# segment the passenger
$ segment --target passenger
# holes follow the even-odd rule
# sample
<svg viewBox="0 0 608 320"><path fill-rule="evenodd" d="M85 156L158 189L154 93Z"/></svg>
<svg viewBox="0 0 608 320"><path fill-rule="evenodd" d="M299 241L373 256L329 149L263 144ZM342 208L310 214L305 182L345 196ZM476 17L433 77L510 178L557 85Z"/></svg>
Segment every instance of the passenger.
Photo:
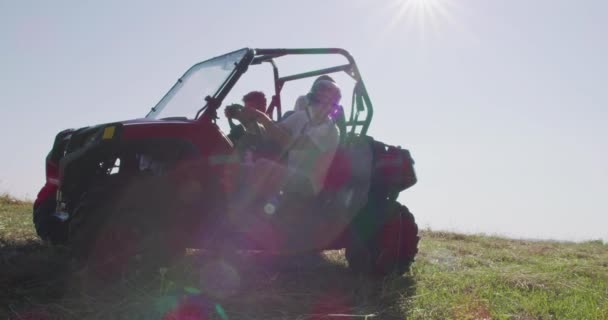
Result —
<svg viewBox="0 0 608 320"><path fill-rule="evenodd" d="M244 108L234 111L231 115L236 119L245 124L253 122L260 124L265 128L265 137L275 142L279 146L281 154L287 155L287 165L265 159L260 159L256 161L253 169L255 173L253 176L255 180L249 187L254 189L263 188L267 184L282 184L285 191L298 193L307 196L317 195L323 188L323 182L339 143L338 130L330 115L337 107L341 97L340 89L334 82L319 78L313 85L307 97L309 104L296 111L289 117L278 123L273 122L269 116L253 108Z"/></svg>
<svg viewBox="0 0 608 320"><path fill-rule="evenodd" d="M305 107L310 105L310 101L308 93L307 95L303 95L298 97L295 103L294 110L295 111L303 110ZM315 79L314 83L313 81L313 86L319 81L326 80L335 83L334 79L327 75L322 75Z"/></svg>

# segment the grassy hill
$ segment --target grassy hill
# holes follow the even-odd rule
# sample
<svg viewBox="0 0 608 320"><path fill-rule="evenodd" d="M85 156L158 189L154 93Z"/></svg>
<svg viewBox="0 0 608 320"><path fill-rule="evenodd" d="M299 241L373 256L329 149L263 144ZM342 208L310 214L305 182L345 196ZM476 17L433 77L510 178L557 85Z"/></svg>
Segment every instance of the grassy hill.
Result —
<svg viewBox="0 0 608 320"><path fill-rule="evenodd" d="M31 221L31 203L18 201L8 196L0 196L0 319L300 319L608 319L608 246L600 241L577 243L546 241L520 241L480 235L464 235L423 230L419 256L409 275L376 280L350 274L341 251L329 251L321 255L275 259L272 264L261 264L255 256L242 256L235 265L209 259L204 253L193 250L175 265L160 269L153 276L125 278L100 286L75 273L70 272L65 250L46 246L37 239Z"/></svg>

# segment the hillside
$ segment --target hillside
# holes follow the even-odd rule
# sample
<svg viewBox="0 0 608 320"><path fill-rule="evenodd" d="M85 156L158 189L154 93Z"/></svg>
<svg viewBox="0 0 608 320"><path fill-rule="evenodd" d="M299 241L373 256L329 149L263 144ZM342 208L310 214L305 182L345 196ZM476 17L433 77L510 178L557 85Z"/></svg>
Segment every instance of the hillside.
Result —
<svg viewBox="0 0 608 320"><path fill-rule="evenodd" d="M211 264L203 253L193 250L176 265L163 269L153 276L126 279L91 290L92 285L77 274L70 273L64 250L46 246L37 240L31 221L31 204L2 196L0 202L0 319L185 319L189 316L205 319L503 319L608 319L608 246L600 241L577 243L513 240L481 235L467 235L423 230L418 258L409 275L378 280L353 275L349 271L341 251L326 252L322 255L275 260L271 267L262 267L253 256L243 256L235 269L220 262ZM208 273L222 265L224 272L217 273L230 280L221 286Z"/></svg>

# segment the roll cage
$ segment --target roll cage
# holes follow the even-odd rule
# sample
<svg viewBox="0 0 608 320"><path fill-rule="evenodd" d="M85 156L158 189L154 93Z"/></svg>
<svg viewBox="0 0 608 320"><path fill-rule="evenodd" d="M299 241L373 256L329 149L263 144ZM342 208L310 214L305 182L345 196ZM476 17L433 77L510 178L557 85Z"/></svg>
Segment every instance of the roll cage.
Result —
<svg viewBox="0 0 608 320"><path fill-rule="evenodd" d="M253 49L245 48L246 52L241 61L237 63L235 68L222 84L214 95L205 98L206 102L205 106L198 111L196 117L200 119L209 117L213 119L217 118L217 110L224 99L240 78L247 70L250 65L258 65L264 63L268 63L272 66L274 79L274 92L266 113L272 116L276 111L276 119L280 121L282 114L281 92L286 82L328 74L343 72L350 76L355 82L350 109L349 118L344 120L345 129L350 133L366 134L373 116L373 107L365 86L353 57L345 49L335 48L289 49ZM284 76L280 76L275 60L281 57L289 55L323 55L326 54L336 54L345 57L348 63L332 67Z"/></svg>

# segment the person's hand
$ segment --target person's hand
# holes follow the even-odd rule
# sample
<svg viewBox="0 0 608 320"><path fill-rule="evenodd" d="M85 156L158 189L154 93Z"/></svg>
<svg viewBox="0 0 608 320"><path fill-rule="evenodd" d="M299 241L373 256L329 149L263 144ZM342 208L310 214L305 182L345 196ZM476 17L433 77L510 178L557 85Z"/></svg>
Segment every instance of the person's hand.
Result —
<svg viewBox="0 0 608 320"><path fill-rule="evenodd" d="M323 121L327 119L328 116L332 113L333 109L333 107L329 104L322 104L312 108L313 112L312 122L316 124Z"/></svg>

